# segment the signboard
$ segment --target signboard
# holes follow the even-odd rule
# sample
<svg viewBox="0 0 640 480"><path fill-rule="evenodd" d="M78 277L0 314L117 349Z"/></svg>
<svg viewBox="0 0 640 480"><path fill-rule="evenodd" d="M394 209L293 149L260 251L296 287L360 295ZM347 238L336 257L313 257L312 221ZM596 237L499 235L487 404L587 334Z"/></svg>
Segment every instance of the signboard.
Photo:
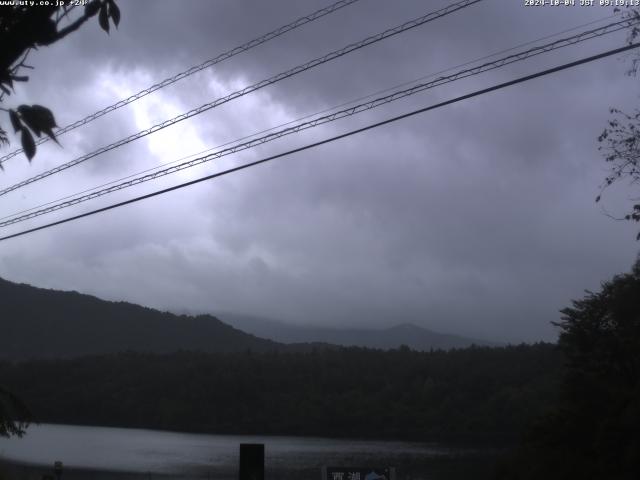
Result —
<svg viewBox="0 0 640 480"><path fill-rule="evenodd" d="M55 461L54 464L54 472L56 476L58 479L59 480L62 474L63 470L63 463L60 461Z"/></svg>
<svg viewBox="0 0 640 480"><path fill-rule="evenodd" d="M322 468L322 480L395 480L395 468L391 467L344 467L326 466Z"/></svg>

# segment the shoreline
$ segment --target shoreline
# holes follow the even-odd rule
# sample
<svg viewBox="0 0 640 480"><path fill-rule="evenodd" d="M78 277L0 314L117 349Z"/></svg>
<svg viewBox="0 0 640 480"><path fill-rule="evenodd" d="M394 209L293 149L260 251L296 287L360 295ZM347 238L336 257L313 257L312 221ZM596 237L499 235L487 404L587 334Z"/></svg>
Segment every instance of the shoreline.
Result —
<svg viewBox="0 0 640 480"><path fill-rule="evenodd" d="M457 434L453 435L440 434L436 436L421 437L401 436L383 436L324 434L293 432L269 433L241 431L212 431L175 428L157 428L147 425L113 424L107 423L102 424L96 423L53 421L33 421L28 425L36 427L45 426L76 427L93 429L94 428L134 430L145 432L203 436L222 436L256 438L272 439L276 440L294 438L302 438L314 440L344 442L345 441L368 442L377 442L438 447L443 446L454 449L474 450L480 445L488 449L509 449L519 442L519 436L515 436L504 433L472 434Z"/></svg>
<svg viewBox="0 0 640 480"><path fill-rule="evenodd" d="M170 472L164 473L131 471L115 469L99 469L79 467L70 467L66 466L59 480L84 480L88 479L103 480L152 480L156 479L163 480L202 479L237 479L237 473L233 469L220 467L208 469L207 473L200 469L196 469L183 472ZM16 461L0 456L0 480L42 480L44 475L50 475L56 480L53 470L53 465L49 466Z"/></svg>
<svg viewBox="0 0 640 480"><path fill-rule="evenodd" d="M478 480L493 480L498 456L467 455L462 456L436 457L419 459L397 456L395 465L398 480L467 480L471 478ZM169 472L165 473L83 468L65 467L60 480L217 480L238 480L238 466L230 466L219 467L196 467L180 472ZM12 461L0 456L0 480L43 480L43 475L50 475L55 479L52 466L46 466ZM283 480L321 480L320 465L301 467L289 467L267 463L265 467L265 478Z"/></svg>
<svg viewBox="0 0 640 480"><path fill-rule="evenodd" d="M40 424L32 437L27 435L18 449L0 445L0 480L42 480L84 480L88 479L107 480L236 480L239 472L237 443L265 443L265 478L283 480L320 480L322 466L362 467L394 467L400 480L466 480L471 476L476 480L493 478L494 467L506 450L478 444L473 448L456 448L449 445L420 444L412 442L350 441L311 437L258 437L180 434L162 431ZM53 471L53 460L64 461L64 470L60 479L56 478ZM64 448L73 444L76 448Z"/></svg>

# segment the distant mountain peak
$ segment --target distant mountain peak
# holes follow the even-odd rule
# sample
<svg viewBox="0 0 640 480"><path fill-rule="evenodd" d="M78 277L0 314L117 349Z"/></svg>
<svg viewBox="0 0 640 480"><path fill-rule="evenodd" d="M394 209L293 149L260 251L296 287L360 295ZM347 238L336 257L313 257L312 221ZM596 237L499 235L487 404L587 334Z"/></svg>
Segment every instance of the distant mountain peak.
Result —
<svg viewBox="0 0 640 480"><path fill-rule="evenodd" d="M326 327L315 325L294 325L254 316L229 313L220 313L220 319L244 331L249 332L261 337L284 343L309 342L320 342L344 346L355 346L382 349L388 349L397 348L402 345L406 345L415 350L420 350L461 348L473 345L493 345L489 342L455 335L439 333L409 322L399 324L391 327L373 328L354 327L348 328Z"/></svg>
<svg viewBox="0 0 640 480"><path fill-rule="evenodd" d="M403 331L407 332L424 331L431 331L416 325L412 323L402 323L397 325L389 327L383 330L392 331Z"/></svg>

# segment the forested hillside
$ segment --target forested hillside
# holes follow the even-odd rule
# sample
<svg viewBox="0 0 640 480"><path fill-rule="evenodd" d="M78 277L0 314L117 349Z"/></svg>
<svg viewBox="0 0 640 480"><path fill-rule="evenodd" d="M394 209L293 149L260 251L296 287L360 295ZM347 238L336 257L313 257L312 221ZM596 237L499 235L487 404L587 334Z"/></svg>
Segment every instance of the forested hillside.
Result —
<svg viewBox="0 0 640 480"><path fill-rule="evenodd" d="M267 352L282 345L272 341L261 339L233 328L210 315L180 316L124 302L111 302L75 292L66 292L37 288L29 285L13 283L0 279L0 359L23 359L49 357L69 357L91 354L106 354L130 350L143 352L166 353L184 350L211 352L225 352L250 350Z"/></svg>
<svg viewBox="0 0 640 480"><path fill-rule="evenodd" d="M0 382L25 400L38 421L97 425L142 427L199 432L281 434L414 439L514 439L530 420L547 409L555 401L563 360L554 345L539 345L497 348L478 347L451 351L417 352L404 348L388 351L353 348L318 350L306 353L266 353L202 354L185 352L168 355L130 353L114 355L0 364Z"/></svg>
<svg viewBox="0 0 640 480"><path fill-rule="evenodd" d="M482 341L430 331L414 325L400 325L383 330L346 329L294 326L266 319L227 314L221 319L211 315L178 315L124 302L110 302L85 294L44 289L0 279L0 302L2 309L0 316L0 359L54 358L133 351L152 353L170 353L182 350L209 352L254 351L266 351L275 349L306 350L310 343L318 343L388 349L404 344L416 350L462 348L473 344L482 345Z"/></svg>

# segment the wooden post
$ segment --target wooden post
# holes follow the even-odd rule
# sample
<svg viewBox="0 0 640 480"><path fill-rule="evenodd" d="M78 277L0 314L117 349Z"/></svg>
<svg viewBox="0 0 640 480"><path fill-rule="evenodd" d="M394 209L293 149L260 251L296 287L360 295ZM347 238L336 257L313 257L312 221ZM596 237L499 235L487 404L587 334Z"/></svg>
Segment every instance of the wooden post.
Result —
<svg viewBox="0 0 640 480"><path fill-rule="evenodd" d="M54 472L57 478L57 480L60 480L63 470L63 463L60 461L55 461L54 464Z"/></svg>
<svg viewBox="0 0 640 480"><path fill-rule="evenodd" d="M265 451L264 444L240 444L239 480L264 480L264 453Z"/></svg>

